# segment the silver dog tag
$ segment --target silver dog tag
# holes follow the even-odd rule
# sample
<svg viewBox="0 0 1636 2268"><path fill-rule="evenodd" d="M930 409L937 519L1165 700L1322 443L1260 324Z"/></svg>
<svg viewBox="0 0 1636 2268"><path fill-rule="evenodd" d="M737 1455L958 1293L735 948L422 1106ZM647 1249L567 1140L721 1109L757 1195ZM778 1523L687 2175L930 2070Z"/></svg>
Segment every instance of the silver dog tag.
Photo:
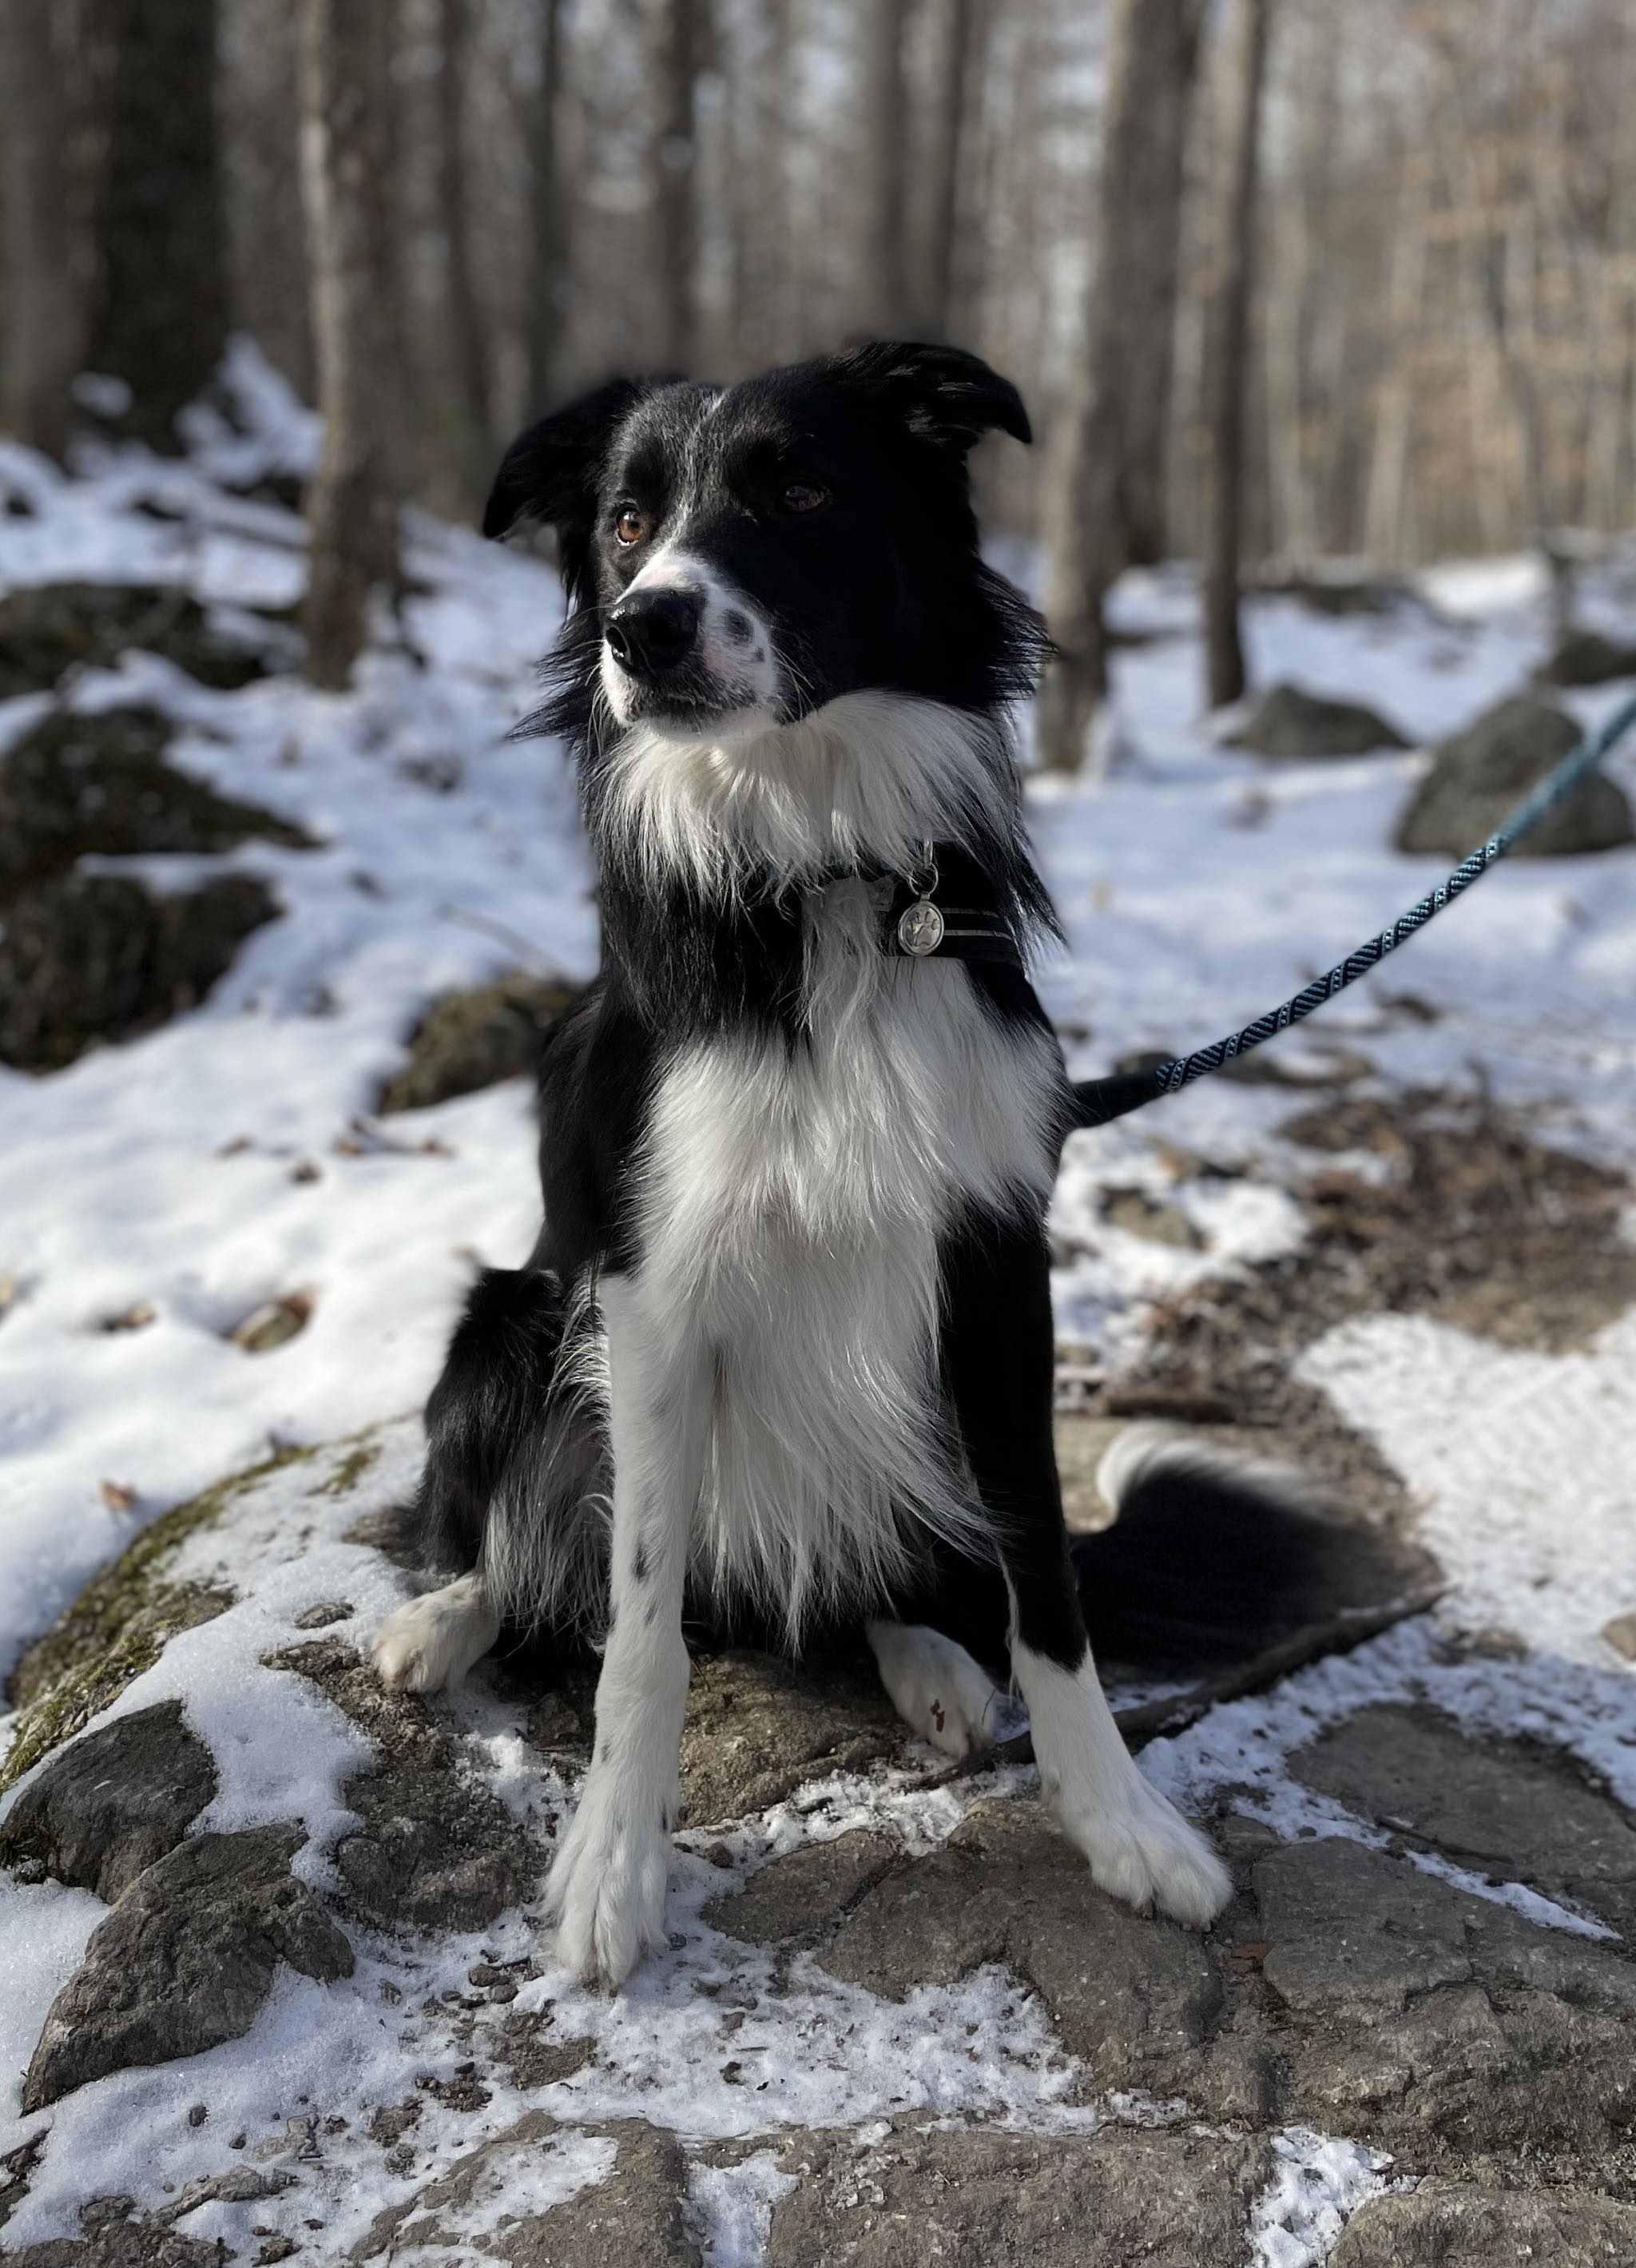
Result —
<svg viewBox="0 0 1636 2268"><path fill-rule="evenodd" d="M902 951L918 958L934 953L945 936L945 922L940 909L929 901L922 900L909 906L901 917L897 927L897 937Z"/></svg>

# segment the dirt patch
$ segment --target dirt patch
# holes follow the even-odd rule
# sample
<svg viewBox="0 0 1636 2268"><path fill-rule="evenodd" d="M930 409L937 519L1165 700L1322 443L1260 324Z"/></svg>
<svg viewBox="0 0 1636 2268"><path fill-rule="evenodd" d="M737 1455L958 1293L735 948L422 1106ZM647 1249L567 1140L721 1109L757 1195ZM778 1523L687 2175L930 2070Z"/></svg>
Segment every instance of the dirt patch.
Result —
<svg viewBox="0 0 1636 2268"><path fill-rule="evenodd" d="M1238 1422L1224 1436L1299 1460L1352 1508L1401 1526L1410 1512L1403 1487L1372 1447L1345 1426L1320 1390L1293 1381L1289 1369L1305 1349L1338 1324L1380 1312L1425 1314L1504 1346L1560 1352L1577 1347L1636 1303L1636 1250L1623 1241L1618 1221L1632 1194L1623 1174L1539 1144L1515 1116L1482 1101L1421 1089L1391 1098L1339 1097L1286 1121L1280 1134L1314 1154L1315 1173L1295 1193L1308 1208L1312 1231L1300 1250L1196 1285L1155 1309L1150 1344L1139 1366L1094 1397L1087 1416L1145 1396L1230 1404Z"/></svg>

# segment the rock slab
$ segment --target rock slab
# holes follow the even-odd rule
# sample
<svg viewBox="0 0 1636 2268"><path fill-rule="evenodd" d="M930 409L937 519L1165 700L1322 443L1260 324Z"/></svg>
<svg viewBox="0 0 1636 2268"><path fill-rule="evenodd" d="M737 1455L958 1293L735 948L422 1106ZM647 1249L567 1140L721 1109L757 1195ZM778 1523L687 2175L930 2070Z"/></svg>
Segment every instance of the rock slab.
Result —
<svg viewBox="0 0 1636 2268"><path fill-rule="evenodd" d="M785 2164L798 2183L773 2209L766 2268L1190 2268L1241 2259L1251 2201L1264 2176L1265 2146L1226 2137L1112 2130L1087 2139L1045 2139L992 2132L896 2130L883 2142L862 2146L857 2134L811 2136L785 2150Z"/></svg>
<svg viewBox="0 0 1636 2268"><path fill-rule="evenodd" d="M82 1966L54 2000L25 2080L24 2110L33 2111L111 2072L192 2056L247 2032L267 1996L281 1959L306 1976L326 1983L352 1973L352 1947L308 1889L290 1874L289 1860L306 1838L299 1827L278 1825L232 1834L203 1834L186 1842L147 1868L90 1938Z"/></svg>
<svg viewBox="0 0 1636 2268"><path fill-rule="evenodd" d="M218 1778L210 1752L184 1723L181 1702L173 1699L123 1717L84 1735L53 1758L18 1798L0 1827L0 1865L34 1864L64 1884L89 1889L107 1902L114 1902L144 1870L180 1844L188 1826L215 1795Z"/></svg>
<svg viewBox="0 0 1636 2268"><path fill-rule="evenodd" d="M1411 2194L1382 2198L1367 2204L1348 2224L1330 2257L1330 2268L1499 2268L1499 2263L1537 2263L1539 2268L1621 2268L1636 2259L1636 2207L1574 2187L1517 2191L1429 2181Z"/></svg>

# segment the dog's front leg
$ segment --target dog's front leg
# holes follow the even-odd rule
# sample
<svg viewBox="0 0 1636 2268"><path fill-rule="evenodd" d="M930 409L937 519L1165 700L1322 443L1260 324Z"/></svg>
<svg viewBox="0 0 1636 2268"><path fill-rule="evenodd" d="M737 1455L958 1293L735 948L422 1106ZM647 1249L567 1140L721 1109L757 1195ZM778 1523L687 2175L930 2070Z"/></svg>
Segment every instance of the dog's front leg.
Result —
<svg viewBox="0 0 1636 2268"><path fill-rule="evenodd" d="M585 1980L617 1987L645 1950L661 1941L667 1870L677 1808L680 1737L689 1676L681 1619L690 1531L699 1491L711 1414L712 1372L708 1347L670 1344L645 1314L639 1285L628 1277L604 1278L601 1299L608 1345L611 1434L615 1474L608 1631L596 1697L594 1756L547 1887L547 1906L563 1962Z"/></svg>
<svg viewBox="0 0 1636 2268"><path fill-rule="evenodd" d="M1052 1439L1053 1331L1047 1253L1043 1233L997 1225L952 1247L946 1258L945 1366L971 1472L991 1514L1012 1609L1011 1650L1013 1673L1028 1710L1043 1794L1102 1887L1141 1911L1152 1907L1194 1926L1206 1926L1231 1895L1231 1880L1205 1838L1139 1771L1111 1715L1089 1646L1064 1523Z"/></svg>

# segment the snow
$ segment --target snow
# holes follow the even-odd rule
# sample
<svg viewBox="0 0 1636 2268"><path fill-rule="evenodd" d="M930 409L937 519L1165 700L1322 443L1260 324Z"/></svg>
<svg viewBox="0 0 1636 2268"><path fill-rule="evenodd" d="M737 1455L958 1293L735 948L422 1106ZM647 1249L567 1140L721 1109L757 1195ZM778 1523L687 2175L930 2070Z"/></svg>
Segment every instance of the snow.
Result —
<svg viewBox="0 0 1636 2268"><path fill-rule="evenodd" d="M238 1603L173 1643L114 1712L179 1694L222 1770L209 1826L300 1817L310 1834L297 1870L321 1883L363 1742L306 1681L262 1666L315 1599L350 1602L340 1637L362 1638L402 1594L403 1579L344 1530L412 1480L420 1404L474 1266L520 1258L536 1227L531 1101L520 1083L380 1122L373 1107L431 999L518 965L584 977L597 953L589 873L558 752L509 738L560 614L556 580L539 563L415 516L403 622L385 623L349 695L318 695L288 674L217 694L141 655L75 681L76 706L151 700L178 723L177 762L299 823L320 847L134 863L163 887L233 868L264 875L284 907L199 1010L45 1079L1 1071L0 1277L14 1288L0 1322L0 1671L156 1513L275 1450L380 1426L375 1462L332 1498L312 1488L344 1452L273 1470L182 1551L178 1573L228 1580ZM301 2168L298 2191L189 2213L183 2227L243 2247L252 2221L295 2234L316 2213L338 2257L379 2211L534 2106L578 2126L634 2114L719 2143L912 2112L1053 2132L1188 2113L1118 2095L1091 2109L1034 1995L999 1970L888 2004L799 1958L776 1992L772 1961L719 1936L700 1913L732 1881L684 1843L677 1855L671 1945L611 2004L584 1994L547 1962L511 2006L596 2049L575 2076L529 2096L502 2084L475 2118L424 2095L413 2177L389 2176L364 2133L372 2109L462 2060L447 2012L474 1962L541 1953L529 1913L437 1945L358 1936L355 1977L326 1987L284 1972L249 2036L187 2064L114 2075L25 2120L14 2079L103 1909L85 1892L0 1881L0 2155L52 2129L11 2242L70 2234L85 2196L126 2189L151 2205L234 2161ZM1357 1316L1308 1351L1301 1371L1403 1475L1450 1586L1441 1610L1148 1746L1142 1768L1184 1802L1227 1799L1280 1833L1379 1835L1292 1777L1293 1752L1360 1705L1420 1699L1478 1729L1554 1743L1636 1803L1636 1685L1599 1631L1636 1597L1629 1474L1636 1466L1632 1317L1565 1355L1500 1350L1415 1316ZM1081 1077L1136 1049L1190 1049L1279 1000L1423 893L1441 870L1387 847L1423 754L1270 766L1220 748L1198 709L1198 608L1191 576L1171 569L1125 578L1115 617L1148 642L1119 648L1106 777L1030 784L1031 820L1071 941L1039 979ZM1636 853L1505 865L1385 968L1277 1049L1286 1071L1313 1073L1339 1048L1366 1058L1360 1092L1485 1086L1551 1140L1629 1167L1636 1152ZM1116 1371L1139 1352L1154 1304L1231 1269L1301 1249L1302 1167L1277 1130L1302 1101L1279 1086L1212 1081L1068 1148L1054 1212L1058 1323L1094 1370ZM200 417L184 464L104 448L74 476L0 443L0 487L32 502L33 517L0 517L0 590L52 578L174 582L219 608L290 605L305 572L300 520L221 486L309 466L317 430L247 348L234 361L237 418ZM1276 596L1248 610L1252 671L1373 703L1424 744L1517 687L1547 646L1545 593L1531 561L1439 569L1382 615L1330 618ZM725 1836L734 1872L862 1824L925 1852L1016 1771L928 1790L910 1772L834 1776ZM1291 2130L1251 2228L1258 2268L1308 2268L1384 2173L1356 2144ZM520 1714L475 1687L453 1712L464 1760L546 1844L570 1797L521 1737ZM756 2268L782 2176L767 2148L692 2173L689 2214L712 2268ZM299 1291L313 1301L307 1328L274 1353L247 1356L225 1334L260 1301ZM1194 1241L1161 1245L1106 1223L1106 1193L1133 1188L1178 1209ZM606 2145L571 2132L541 2156L534 2205L606 2170ZM1581 1934L1601 1926L1517 1885L1441 1870L1465 1888ZM1584 571L1586 615L1615 624L1628 560ZM1451 1653L1446 1638L1499 1624L1526 1642L1522 1660ZM38 719L41 701L0 703L0 748ZM1567 697L1587 725L1608 712L1618 688ZM144 1329L102 1328L141 1301L157 1311ZM1393 1005L1406 992L1439 1012L1433 1022Z"/></svg>
<svg viewBox="0 0 1636 2268"><path fill-rule="evenodd" d="M1614 1616L1636 1609L1636 1521L1632 1517L1632 1440L1636 1433L1636 1312L1611 1322L1584 1349L1558 1355L1496 1347L1423 1317L1376 1315L1347 1322L1308 1350L1297 1374L1326 1389L1343 1416L1373 1438L1423 1505L1419 1531L1451 1580L1445 1621L1469 1632L1503 1628L1542 1652L1613 1668L1622 1659L1601 1632Z"/></svg>

